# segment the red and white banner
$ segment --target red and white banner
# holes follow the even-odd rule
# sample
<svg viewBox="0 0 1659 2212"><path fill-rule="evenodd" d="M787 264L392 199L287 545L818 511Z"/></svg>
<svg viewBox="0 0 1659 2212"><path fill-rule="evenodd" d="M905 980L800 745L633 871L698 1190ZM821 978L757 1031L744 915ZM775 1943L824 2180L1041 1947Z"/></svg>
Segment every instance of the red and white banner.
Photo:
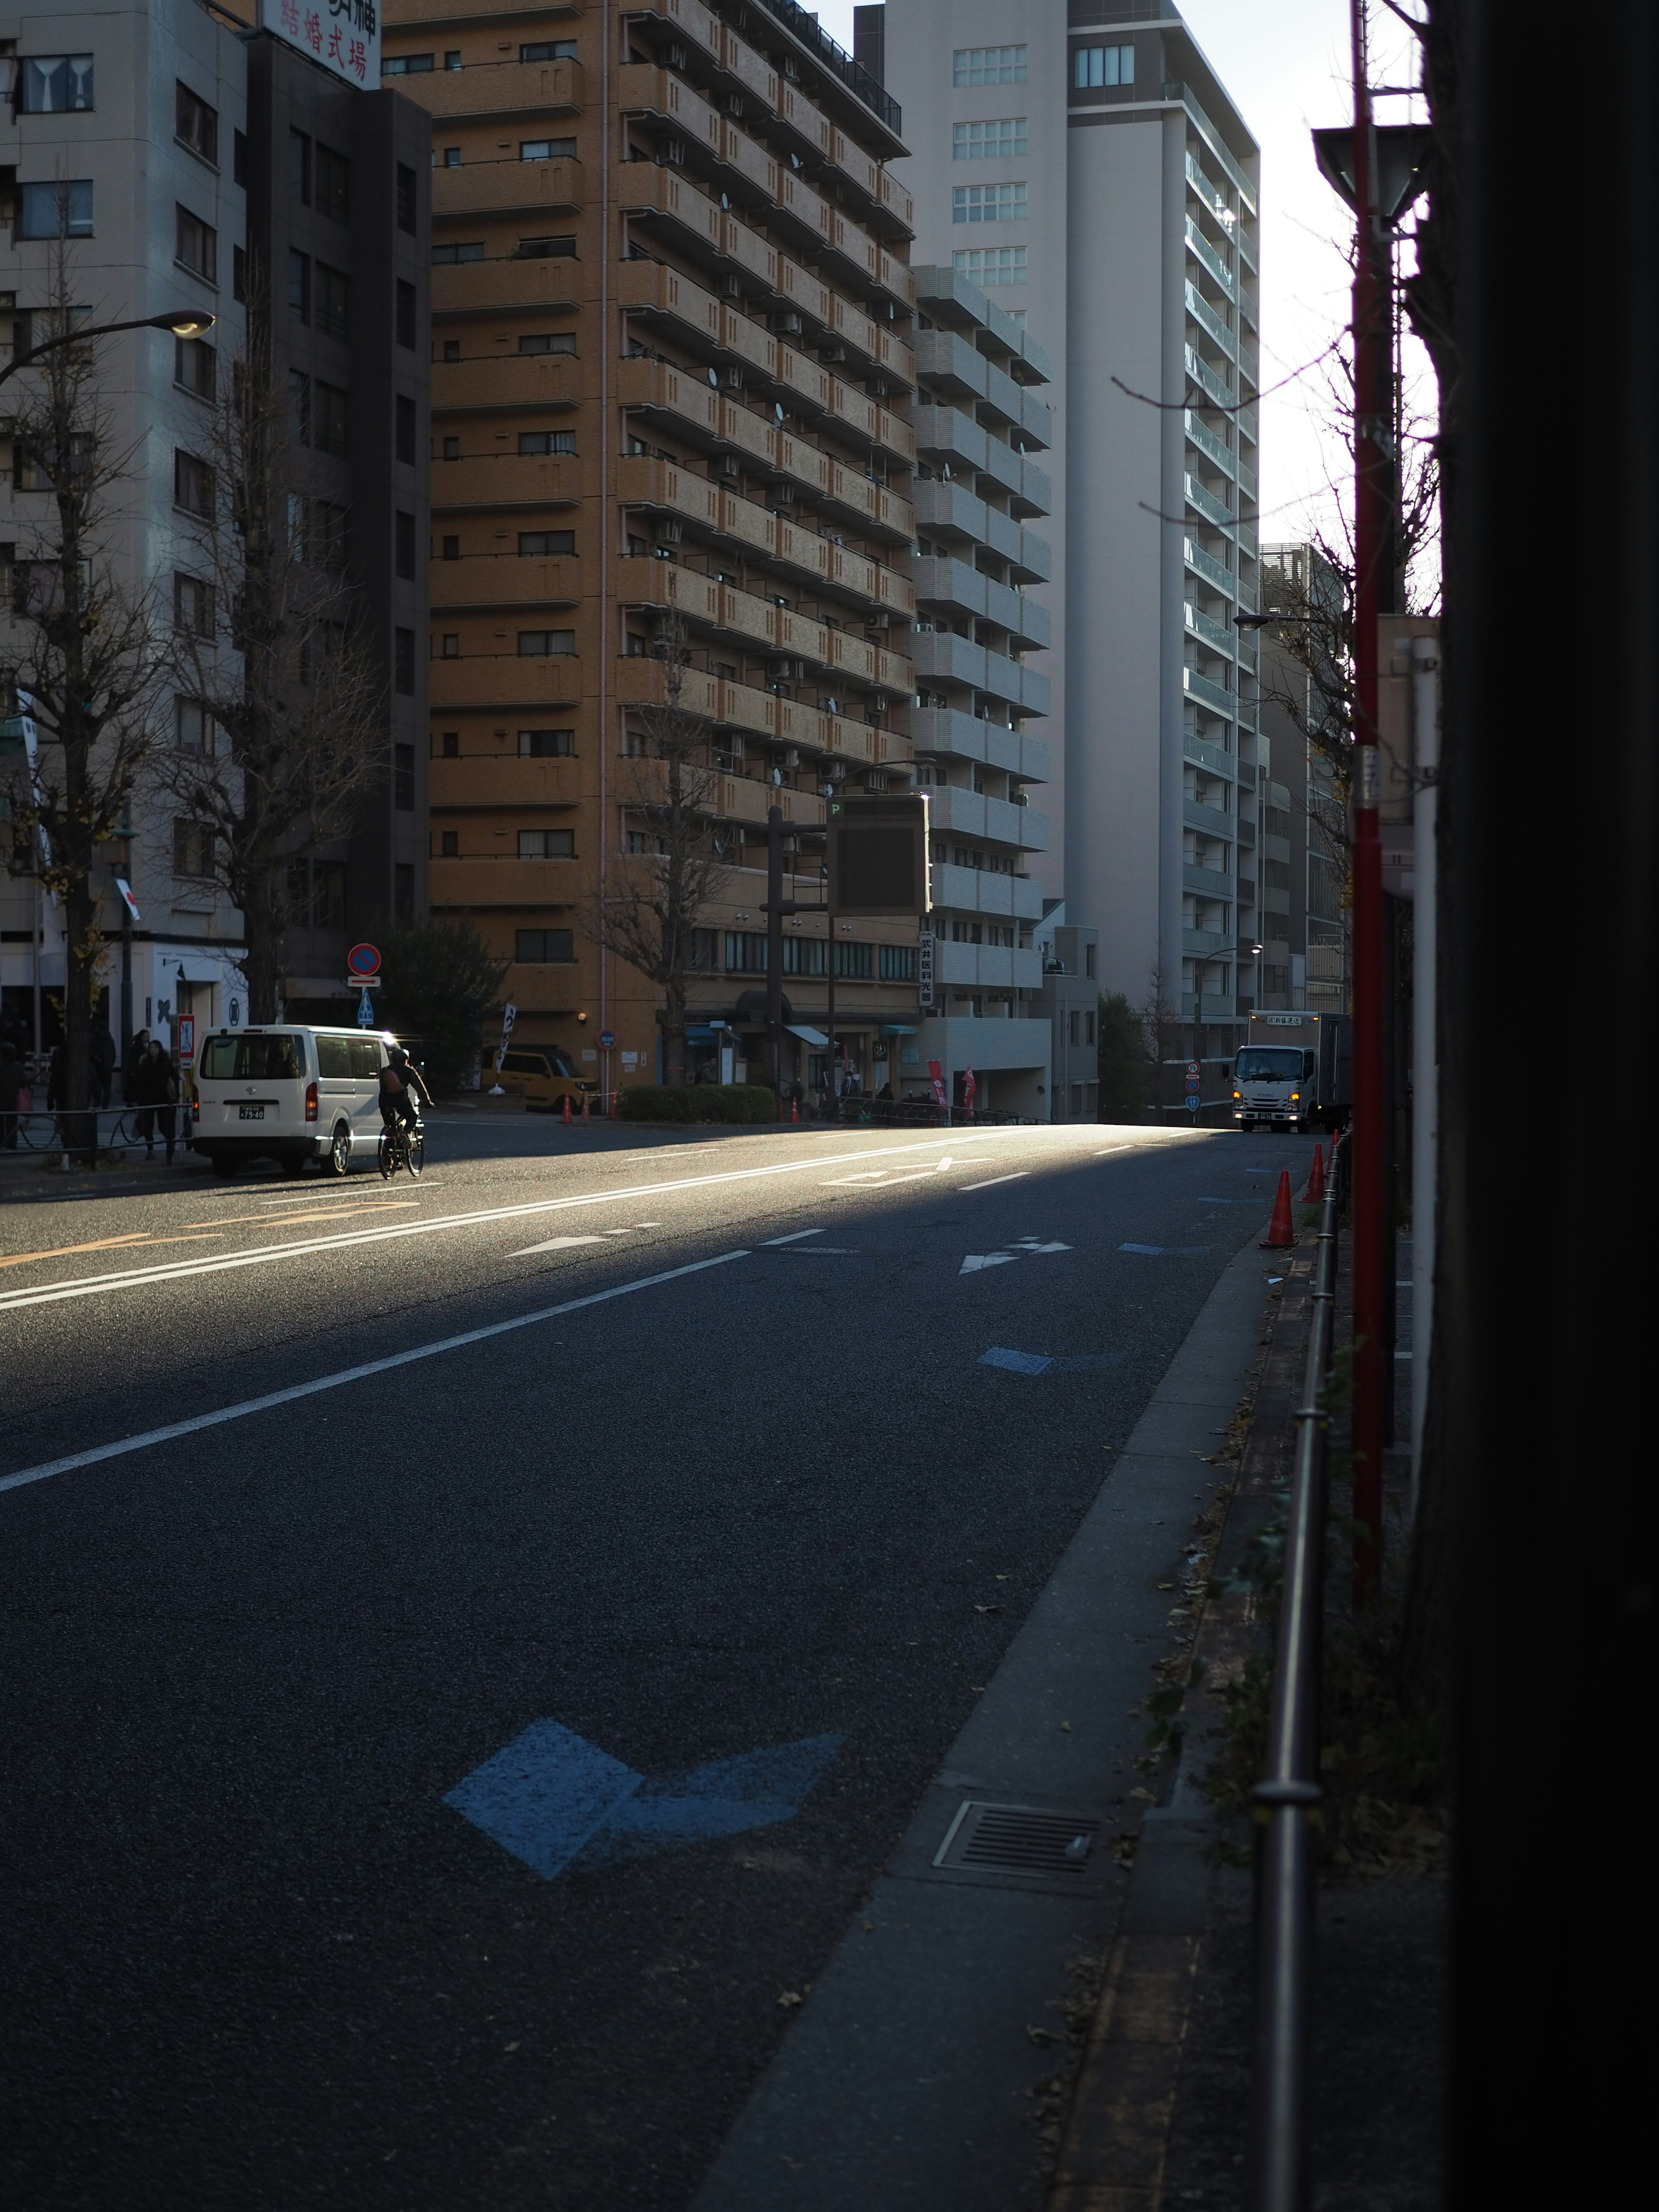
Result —
<svg viewBox="0 0 1659 2212"><path fill-rule="evenodd" d="M937 1103L942 1108L947 1107L949 1103L941 1064L938 1060L929 1060L928 1069Z"/></svg>
<svg viewBox="0 0 1659 2212"><path fill-rule="evenodd" d="M963 1071L963 1087L964 1109L969 1118L972 1119L976 1090L976 1079L970 1066Z"/></svg>

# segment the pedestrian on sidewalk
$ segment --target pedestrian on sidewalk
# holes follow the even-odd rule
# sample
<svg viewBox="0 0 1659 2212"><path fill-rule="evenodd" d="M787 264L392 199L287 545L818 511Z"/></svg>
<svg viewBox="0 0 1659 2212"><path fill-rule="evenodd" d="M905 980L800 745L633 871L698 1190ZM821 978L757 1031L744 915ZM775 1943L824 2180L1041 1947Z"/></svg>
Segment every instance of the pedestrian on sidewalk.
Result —
<svg viewBox="0 0 1659 2212"><path fill-rule="evenodd" d="M134 1086L138 1071L145 1058L151 1034L147 1027L137 1031L131 1042L123 1070L123 1095L125 1103L134 1104L137 1103Z"/></svg>
<svg viewBox="0 0 1659 2212"><path fill-rule="evenodd" d="M100 1109L108 1109L111 1105L112 1078L118 1057L117 1046L109 1028L105 1024L94 1028L90 1042L94 1101Z"/></svg>
<svg viewBox="0 0 1659 2212"><path fill-rule="evenodd" d="M18 1115L20 1095L24 1086L25 1072L9 1036L0 1046L0 1149L16 1149L18 1141Z"/></svg>
<svg viewBox="0 0 1659 2212"><path fill-rule="evenodd" d="M179 1091L172 1065L158 1040L152 1039L131 1080L130 1097L139 1109L137 1115L137 1133L145 1140L147 1158L153 1158L157 1127L164 1141L167 1163L173 1163L175 1143L175 1109Z"/></svg>

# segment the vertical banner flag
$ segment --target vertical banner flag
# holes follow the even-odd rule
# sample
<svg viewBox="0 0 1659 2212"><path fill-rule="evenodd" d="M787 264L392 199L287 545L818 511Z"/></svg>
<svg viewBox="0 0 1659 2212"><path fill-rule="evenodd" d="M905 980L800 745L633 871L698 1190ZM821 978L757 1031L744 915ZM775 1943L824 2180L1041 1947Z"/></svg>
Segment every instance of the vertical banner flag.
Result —
<svg viewBox="0 0 1659 2212"><path fill-rule="evenodd" d="M964 1088L964 1107L969 1119L973 1118L976 1091L976 1080L970 1065L964 1069L963 1078Z"/></svg>
<svg viewBox="0 0 1659 2212"><path fill-rule="evenodd" d="M942 1108L948 1107L948 1100L941 1064L938 1060L929 1060L928 1069L937 1103Z"/></svg>

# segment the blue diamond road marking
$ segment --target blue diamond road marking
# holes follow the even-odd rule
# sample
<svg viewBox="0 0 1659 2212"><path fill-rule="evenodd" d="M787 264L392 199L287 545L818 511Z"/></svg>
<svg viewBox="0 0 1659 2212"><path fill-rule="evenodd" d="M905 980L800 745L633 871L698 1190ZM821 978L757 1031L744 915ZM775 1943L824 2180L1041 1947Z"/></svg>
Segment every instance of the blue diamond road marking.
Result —
<svg viewBox="0 0 1659 2212"><path fill-rule="evenodd" d="M976 1363L1031 1376L1050 1373L1097 1371L1121 1364L1122 1354L1110 1352L1054 1357L1037 1355L1003 1347L991 1347Z"/></svg>
<svg viewBox="0 0 1659 2212"><path fill-rule="evenodd" d="M586 1873L695 1842L735 1835L791 1820L845 1739L836 1734L800 1740L650 1779L550 1719L536 1722L447 1794L444 1802L548 1881L572 1869Z"/></svg>

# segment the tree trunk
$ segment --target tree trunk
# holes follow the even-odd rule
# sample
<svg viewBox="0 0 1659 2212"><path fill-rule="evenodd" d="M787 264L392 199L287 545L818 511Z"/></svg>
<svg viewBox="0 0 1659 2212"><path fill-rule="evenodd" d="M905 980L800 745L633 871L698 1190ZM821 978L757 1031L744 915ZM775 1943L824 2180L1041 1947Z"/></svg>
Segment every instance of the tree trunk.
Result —
<svg viewBox="0 0 1659 2212"><path fill-rule="evenodd" d="M663 1021L665 1080L672 1085L685 1082L685 1036L684 994L683 989L677 990L672 983L666 988Z"/></svg>
<svg viewBox="0 0 1659 2212"><path fill-rule="evenodd" d="M244 968L248 990L248 1020L256 1025L272 1023L281 1018L280 992L283 931L275 919L274 902L270 896L271 872L267 870L261 875L252 875L244 888L241 902L246 954Z"/></svg>

